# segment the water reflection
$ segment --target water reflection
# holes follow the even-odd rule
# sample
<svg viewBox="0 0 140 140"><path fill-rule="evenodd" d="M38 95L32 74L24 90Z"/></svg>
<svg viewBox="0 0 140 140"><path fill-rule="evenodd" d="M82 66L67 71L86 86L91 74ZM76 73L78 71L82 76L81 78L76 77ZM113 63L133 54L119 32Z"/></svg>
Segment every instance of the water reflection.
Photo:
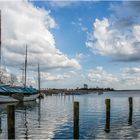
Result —
<svg viewBox="0 0 140 140"><path fill-rule="evenodd" d="M129 113L128 124L131 125L132 125L132 121L133 111L133 98L131 97L128 98L129 104Z"/></svg>
<svg viewBox="0 0 140 140"><path fill-rule="evenodd" d="M38 102L39 100L38 107L38 128L40 128L40 124L41 116L41 99L39 97L39 99Z"/></svg>
<svg viewBox="0 0 140 140"><path fill-rule="evenodd" d="M31 102L20 104L15 104L13 107L4 105L0 105L1 112L0 117L0 127L1 131L0 135L0 139L14 138L19 139L114 139L112 138L121 139L128 139L126 138L139 139L140 137L140 109L139 111L140 105L140 98L134 97L132 98L130 95L125 97L113 97L113 95L109 96L93 94L94 95L80 95L70 96L69 95L63 96L48 96L43 99L39 100L36 102ZM77 101L75 105L74 104L75 101ZM4 111L4 106L6 108Z"/></svg>
<svg viewBox="0 0 140 140"><path fill-rule="evenodd" d="M27 114L27 107L25 105L25 113L24 120L25 132L25 137L23 138L28 139L28 130L29 132L28 127Z"/></svg>

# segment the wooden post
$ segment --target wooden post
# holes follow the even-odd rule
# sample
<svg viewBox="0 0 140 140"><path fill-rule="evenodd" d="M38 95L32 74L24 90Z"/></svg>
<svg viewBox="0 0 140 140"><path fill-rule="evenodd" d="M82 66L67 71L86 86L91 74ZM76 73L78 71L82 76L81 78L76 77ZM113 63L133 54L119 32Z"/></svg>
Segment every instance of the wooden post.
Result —
<svg viewBox="0 0 140 140"><path fill-rule="evenodd" d="M73 112L74 110L73 115L74 122L73 133L74 139L79 139L79 102L74 102L73 107L74 108Z"/></svg>
<svg viewBox="0 0 140 140"><path fill-rule="evenodd" d="M133 111L133 98L131 97L128 98L129 104L129 113L128 124L131 125L132 125L132 121Z"/></svg>
<svg viewBox="0 0 140 140"><path fill-rule="evenodd" d="M9 105L7 109L8 113L7 111L7 118L8 132L8 139L15 139L15 106L11 105Z"/></svg>
<svg viewBox="0 0 140 140"><path fill-rule="evenodd" d="M110 99L106 99L105 101L106 107L106 119L105 132L108 132L106 133L110 132L110 106L111 108L110 103Z"/></svg>
<svg viewBox="0 0 140 140"><path fill-rule="evenodd" d="M0 133L2 133L1 124L1 115L0 118Z"/></svg>

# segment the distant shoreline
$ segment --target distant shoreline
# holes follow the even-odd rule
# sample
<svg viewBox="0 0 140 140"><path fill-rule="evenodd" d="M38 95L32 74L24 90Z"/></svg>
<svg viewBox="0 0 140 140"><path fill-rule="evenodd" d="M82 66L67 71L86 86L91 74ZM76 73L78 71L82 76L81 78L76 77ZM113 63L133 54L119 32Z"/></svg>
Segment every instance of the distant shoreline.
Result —
<svg viewBox="0 0 140 140"><path fill-rule="evenodd" d="M134 91L132 92L139 91L140 91L140 90L136 89L137 90L114 90L116 89L111 90L95 89L97 90L93 89L51 89L47 90L42 90L41 92L47 95L58 94L73 95L75 95L80 94L78 95L83 94L88 94L95 93L102 94L106 92L129 92Z"/></svg>
<svg viewBox="0 0 140 140"><path fill-rule="evenodd" d="M132 90L113 90L118 92L127 91L140 91L140 89L136 89Z"/></svg>

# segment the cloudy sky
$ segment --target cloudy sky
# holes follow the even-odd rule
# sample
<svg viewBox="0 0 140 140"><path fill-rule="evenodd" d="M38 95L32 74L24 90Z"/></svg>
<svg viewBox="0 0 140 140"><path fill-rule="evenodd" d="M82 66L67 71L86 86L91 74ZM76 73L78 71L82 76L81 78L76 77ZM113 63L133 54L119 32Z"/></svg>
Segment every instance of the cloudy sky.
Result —
<svg viewBox="0 0 140 140"><path fill-rule="evenodd" d="M71 88L82 87L85 82L91 87L112 87L116 89L140 89L140 10L140 2L138 1L133 2L127 1L117 1L113 2L109 1L34 1L19 1L8 1L4 2L0 1L0 7L2 14L2 58L4 67L6 67L8 71L15 74L20 78L22 73L21 69L24 63L26 44L28 47L28 83L37 86L37 64L40 63L41 75L41 84L42 88L54 87L55 88Z"/></svg>

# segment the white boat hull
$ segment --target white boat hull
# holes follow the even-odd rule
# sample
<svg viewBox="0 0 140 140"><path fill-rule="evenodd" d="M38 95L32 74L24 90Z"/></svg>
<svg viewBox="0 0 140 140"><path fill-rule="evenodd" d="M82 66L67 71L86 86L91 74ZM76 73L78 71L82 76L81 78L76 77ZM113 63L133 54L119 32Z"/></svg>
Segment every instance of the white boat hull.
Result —
<svg viewBox="0 0 140 140"><path fill-rule="evenodd" d="M8 96L0 95L0 103L6 103L15 102L19 102L19 100L12 98L14 97ZM38 94L33 94L35 95L24 96L23 101L31 101L36 100L36 98L40 95Z"/></svg>
<svg viewBox="0 0 140 140"><path fill-rule="evenodd" d="M24 97L23 101L32 101L39 97L39 94L33 94L35 95L25 96Z"/></svg>

